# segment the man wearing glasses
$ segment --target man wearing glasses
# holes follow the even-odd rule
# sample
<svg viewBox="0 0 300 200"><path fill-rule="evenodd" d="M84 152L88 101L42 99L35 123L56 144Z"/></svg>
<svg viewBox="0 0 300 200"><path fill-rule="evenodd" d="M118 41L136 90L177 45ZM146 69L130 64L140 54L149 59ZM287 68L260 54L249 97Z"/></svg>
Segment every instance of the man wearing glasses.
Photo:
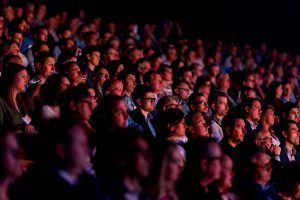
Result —
<svg viewBox="0 0 300 200"><path fill-rule="evenodd" d="M296 122L291 120L287 120L283 126L283 129L282 134L284 138L284 143L282 147L281 148L281 152L280 159L282 164L285 165L292 161L300 161L300 152L299 147L297 150L297 146L299 146L299 141L300 133Z"/></svg>
<svg viewBox="0 0 300 200"><path fill-rule="evenodd" d="M179 97L182 101L182 105L183 111L185 114L186 115L190 112L187 102L188 98L190 94L189 84L187 82L183 81L178 81L178 82L174 84L173 91L173 95L175 95Z"/></svg>
<svg viewBox="0 0 300 200"><path fill-rule="evenodd" d="M152 138L156 138L156 130L153 124L154 115L150 112L153 111L155 107L156 97L155 99L154 94L151 89L143 85L142 86L138 86L136 87L134 93L133 91L132 97L137 107L134 111L130 113L131 118L140 125L141 125L144 131L144 133Z"/></svg>

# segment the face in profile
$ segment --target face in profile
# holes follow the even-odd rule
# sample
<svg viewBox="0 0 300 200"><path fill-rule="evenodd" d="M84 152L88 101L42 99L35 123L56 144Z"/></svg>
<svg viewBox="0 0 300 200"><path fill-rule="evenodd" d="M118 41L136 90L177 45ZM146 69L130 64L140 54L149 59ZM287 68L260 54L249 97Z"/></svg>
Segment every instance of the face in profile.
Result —
<svg viewBox="0 0 300 200"><path fill-rule="evenodd" d="M72 137L70 142L67 146L66 144L65 153L65 159L68 163L70 165L80 170L85 170L89 163L90 159L90 151L89 147L88 140L85 130L81 126L77 125L74 125L69 131L72 135Z"/></svg>
<svg viewBox="0 0 300 200"><path fill-rule="evenodd" d="M0 147L1 147L0 151L1 156L0 157L0 163L2 166L1 165L0 169L3 170L0 174L4 174L4 176L14 179L20 176L22 171L21 169L21 165L19 156L20 152L20 148L15 134L11 133L9 133L4 136L3 141L0 141L1 142Z"/></svg>
<svg viewBox="0 0 300 200"><path fill-rule="evenodd" d="M135 162L134 165L134 169L139 177L144 178L144 177L148 177L150 172L150 158L149 145L145 139L141 137L140 137L135 140L135 145L137 150L134 154L134 158Z"/></svg>
<svg viewBox="0 0 300 200"><path fill-rule="evenodd" d="M181 147L177 146L175 147L170 147L165 154L166 154L164 158L165 165L165 169L163 169L164 165L164 163L163 162L162 170L165 170L165 172L161 172L166 174L161 174L161 175L165 175L165 179L169 181L177 181L184 167L185 163L185 156L183 150L179 149Z"/></svg>

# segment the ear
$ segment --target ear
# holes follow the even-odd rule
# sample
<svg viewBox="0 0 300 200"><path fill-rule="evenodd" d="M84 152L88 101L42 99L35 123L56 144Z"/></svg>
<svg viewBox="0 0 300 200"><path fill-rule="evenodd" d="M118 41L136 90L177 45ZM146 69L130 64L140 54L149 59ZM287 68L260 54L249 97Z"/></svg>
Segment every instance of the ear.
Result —
<svg viewBox="0 0 300 200"><path fill-rule="evenodd" d="M226 132L225 134L228 136L230 133L230 126L226 126L225 128Z"/></svg>
<svg viewBox="0 0 300 200"><path fill-rule="evenodd" d="M71 101L69 107L70 105L70 109L74 111L76 108L75 102L73 101Z"/></svg>
<svg viewBox="0 0 300 200"><path fill-rule="evenodd" d="M168 124L167 127L170 131L174 131L174 126L170 124Z"/></svg>
<svg viewBox="0 0 300 200"><path fill-rule="evenodd" d="M36 64L36 68L39 72L41 69L41 63L37 62Z"/></svg>
<svg viewBox="0 0 300 200"><path fill-rule="evenodd" d="M213 102L211 105L212 109L215 110L216 108L216 104Z"/></svg>
<svg viewBox="0 0 300 200"><path fill-rule="evenodd" d="M56 147L56 152L58 156L60 159L64 159L65 157L64 146L61 144L57 144Z"/></svg>
<svg viewBox="0 0 300 200"><path fill-rule="evenodd" d="M91 59L91 55L89 54L87 54L87 59L90 60Z"/></svg>
<svg viewBox="0 0 300 200"><path fill-rule="evenodd" d="M188 131L192 134L196 133L195 132L195 130L193 126L192 125L188 127Z"/></svg>
<svg viewBox="0 0 300 200"><path fill-rule="evenodd" d="M142 100L141 99L137 99L136 102L138 106L141 106L142 102Z"/></svg>
<svg viewBox="0 0 300 200"><path fill-rule="evenodd" d="M106 96L109 96L110 95L110 91L108 90L105 92Z"/></svg>
<svg viewBox="0 0 300 200"><path fill-rule="evenodd" d="M200 168L203 169L201 170L205 172L207 169L207 161L208 160L204 159L200 161Z"/></svg>
<svg viewBox="0 0 300 200"><path fill-rule="evenodd" d="M286 138L287 138L287 132L286 131L282 131L282 135Z"/></svg>
<svg viewBox="0 0 300 200"><path fill-rule="evenodd" d="M260 146L261 143L257 140L255 138L254 142L256 146Z"/></svg>
<svg viewBox="0 0 300 200"><path fill-rule="evenodd" d="M248 114L250 110L250 109L247 105L245 108L245 110Z"/></svg>
<svg viewBox="0 0 300 200"><path fill-rule="evenodd" d="M176 87L174 90L175 94L178 94L179 92L179 91Z"/></svg>

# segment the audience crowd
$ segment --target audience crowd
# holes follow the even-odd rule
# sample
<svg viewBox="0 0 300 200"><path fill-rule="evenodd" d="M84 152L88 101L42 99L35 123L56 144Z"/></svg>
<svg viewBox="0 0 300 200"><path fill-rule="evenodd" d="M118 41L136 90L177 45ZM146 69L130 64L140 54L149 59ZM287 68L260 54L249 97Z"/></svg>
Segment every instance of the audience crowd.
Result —
<svg viewBox="0 0 300 200"><path fill-rule="evenodd" d="M99 200L278 200L300 200L300 148L299 144L300 100L300 53L279 50L263 43L259 46L220 41L207 41L201 38L187 38L179 23L175 21L165 21L160 24L148 23L140 24L105 21L100 17L90 17L84 10L50 13L46 5L27 2L24 6L4 5L0 21L0 200L70 199Z"/></svg>

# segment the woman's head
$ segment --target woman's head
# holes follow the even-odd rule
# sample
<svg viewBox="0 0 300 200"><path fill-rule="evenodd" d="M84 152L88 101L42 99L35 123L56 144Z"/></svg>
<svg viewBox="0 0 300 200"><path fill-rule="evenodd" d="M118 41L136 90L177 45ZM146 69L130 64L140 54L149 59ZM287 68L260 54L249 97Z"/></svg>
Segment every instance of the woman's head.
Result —
<svg viewBox="0 0 300 200"><path fill-rule="evenodd" d="M28 83L29 77L29 76L25 67L21 65L13 63L9 63L11 64L8 64L2 74L1 81L2 79L2 86L0 87L3 87L2 92L4 92L6 93L14 91L18 93L23 92L24 92Z"/></svg>
<svg viewBox="0 0 300 200"><path fill-rule="evenodd" d="M178 108L171 108L166 110L161 114L161 118L163 125L164 129L168 132L168 135L166 135L166 138L173 137L184 137L186 136L185 132L187 127L186 126L185 120L184 117L184 113Z"/></svg>
<svg viewBox="0 0 300 200"><path fill-rule="evenodd" d="M280 98L283 92L283 90L281 82L275 81L273 81L269 86L268 90L269 98L274 99L272 100L278 99Z"/></svg>
<svg viewBox="0 0 300 200"><path fill-rule="evenodd" d="M173 182L177 181L184 167L186 159L185 152L185 150L180 146L173 143L169 143L167 148L162 153L163 156L161 162L160 171L159 176L160 174L160 183L166 182Z"/></svg>
<svg viewBox="0 0 300 200"><path fill-rule="evenodd" d="M274 123L275 117L274 112L274 108L272 106L268 105L264 110L262 113L261 118L261 122L263 126L268 125L268 126L272 126Z"/></svg>
<svg viewBox="0 0 300 200"><path fill-rule="evenodd" d="M50 105L54 105L57 103L58 103L59 98L65 89L66 90L70 85L70 83L67 77L59 74L52 74L42 86L41 92L41 96L45 103Z"/></svg>

